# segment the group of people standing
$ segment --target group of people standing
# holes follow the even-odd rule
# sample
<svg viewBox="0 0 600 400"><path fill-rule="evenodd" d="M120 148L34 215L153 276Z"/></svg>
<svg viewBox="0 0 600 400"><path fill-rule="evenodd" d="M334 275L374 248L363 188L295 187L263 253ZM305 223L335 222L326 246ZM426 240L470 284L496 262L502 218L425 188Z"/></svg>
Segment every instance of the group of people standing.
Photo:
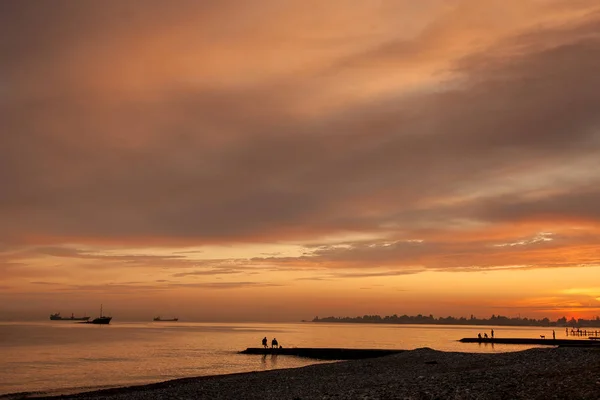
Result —
<svg viewBox="0 0 600 400"><path fill-rule="evenodd" d="M492 328L490 334L492 335L490 336L487 335L489 334L485 333L484 333L483 337L481 333L478 333L478 339L490 339L488 338L494 339L494 331ZM552 337L555 341L556 338L556 335L555 330L552 330ZM539 336L543 339L545 339L545 335L541 335ZM568 330L567 333L568 335Z"/></svg>
<svg viewBox="0 0 600 400"><path fill-rule="evenodd" d="M599 333L597 330L593 331L590 329L589 331L585 329L576 328L571 328L570 333L571 336L588 336L588 335L597 337ZM565 330L566 336L569 336L569 331L568 326Z"/></svg>
<svg viewBox="0 0 600 400"><path fill-rule="evenodd" d="M275 338L273 338L271 342L271 348L280 348L283 347L279 345L277 339ZM264 337L262 340L262 344L265 349L268 348L268 342L267 337Z"/></svg>

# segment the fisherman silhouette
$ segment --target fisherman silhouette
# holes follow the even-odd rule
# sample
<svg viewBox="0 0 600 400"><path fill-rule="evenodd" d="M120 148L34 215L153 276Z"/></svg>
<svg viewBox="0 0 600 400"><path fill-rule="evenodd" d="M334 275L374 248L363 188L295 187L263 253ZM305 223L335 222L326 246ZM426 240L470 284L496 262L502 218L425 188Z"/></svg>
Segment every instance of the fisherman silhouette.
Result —
<svg viewBox="0 0 600 400"><path fill-rule="evenodd" d="M278 343L276 339L277 338L273 338L272 343L271 341L272 348L276 348L278 347Z"/></svg>
<svg viewBox="0 0 600 400"><path fill-rule="evenodd" d="M268 346L267 336L266 338L265 336L262 340L262 344L264 347L265 348L269 347Z"/></svg>

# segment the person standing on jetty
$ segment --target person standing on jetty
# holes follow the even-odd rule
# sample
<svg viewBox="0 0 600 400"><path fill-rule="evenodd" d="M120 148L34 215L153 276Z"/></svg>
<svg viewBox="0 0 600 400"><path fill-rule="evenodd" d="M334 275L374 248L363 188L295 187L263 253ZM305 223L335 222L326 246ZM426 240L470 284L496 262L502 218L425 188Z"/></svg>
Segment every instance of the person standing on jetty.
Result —
<svg viewBox="0 0 600 400"><path fill-rule="evenodd" d="M494 337L494 331L495 330L491 329L491 336L492 340Z"/></svg>
<svg viewBox="0 0 600 400"><path fill-rule="evenodd" d="M555 330L552 331L553 340L555 340L556 339L555 334Z"/></svg>
<svg viewBox="0 0 600 400"><path fill-rule="evenodd" d="M269 346L268 345L267 337L264 337L262 340L262 345L263 345L265 349Z"/></svg>
<svg viewBox="0 0 600 400"><path fill-rule="evenodd" d="M271 343L272 348L276 348L278 347L278 343L276 339L277 338L273 338L272 342Z"/></svg>

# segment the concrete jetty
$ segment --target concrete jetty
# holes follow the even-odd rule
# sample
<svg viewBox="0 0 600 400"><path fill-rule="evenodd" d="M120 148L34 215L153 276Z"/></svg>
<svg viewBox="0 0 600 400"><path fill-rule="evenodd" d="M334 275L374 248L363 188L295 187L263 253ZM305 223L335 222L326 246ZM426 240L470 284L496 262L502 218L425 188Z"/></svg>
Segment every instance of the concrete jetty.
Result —
<svg viewBox="0 0 600 400"><path fill-rule="evenodd" d="M239 354L268 355L289 355L324 360L347 360L375 358L403 352L406 350L380 349L357 349L335 348L250 348L239 352Z"/></svg>
<svg viewBox="0 0 600 400"><path fill-rule="evenodd" d="M408 350L390 349L359 349L337 348L249 348L239 352L239 354L260 355L287 355L324 360L349 360L373 358L401 353ZM462 338L458 342L469 343L527 345L567 346L574 347L589 347L600 348L600 340L578 339L506 338Z"/></svg>
<svg viewBox="0 0 600 400"><path fill-rule="evenodd" d="M463 338L458 341L465 343L477 343L500 344L512 344L535 345L562 346L592 347L596 347L600 348L600 341L587 339L554 339L550 338L546 339L542 338L478 338Z"/></svg>

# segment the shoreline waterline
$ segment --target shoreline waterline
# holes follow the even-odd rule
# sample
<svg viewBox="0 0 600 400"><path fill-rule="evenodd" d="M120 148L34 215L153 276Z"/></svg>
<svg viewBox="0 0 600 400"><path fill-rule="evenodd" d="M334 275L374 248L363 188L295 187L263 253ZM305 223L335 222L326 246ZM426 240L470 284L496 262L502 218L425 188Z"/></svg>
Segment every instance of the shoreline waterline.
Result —
<svg viewBox="0 0 600 400"><path fill-rule="evenodd" d="M218 324L200 323L129 323L118 321L106 326L41 322L0 324L0 354L0 394L29 393L58 393L83 388L90 390L107 386L116 387L140 385L189 377L223 375L233 373L300 367L320 363L324 361L297 357L250 357L238 353L243 349L260 346L263 337L276 338L284 348L325 348L407 350L425 347L443 351L495 353L517 351L536 346L500 345L481 343L459 343L458 339L491 331L489 327L366 325L348 324L266 323L255 324L243 323ZM538 329L493 327L496 337L537 337L541 334L551 335L552 331L542 331Z"/></svg>
<svg viewBox="0 0 600 400"><path fill-rule="evenodd" d="M472 398L491 399L512 398L516 399L545 398L568 398L592 399L600 390L600 349L590 348L559 348L537 348L520 351L493 354L479 353L446 352L422 348L382 357L312 365L295 368L183 378L150 384L119 387L58 396L39 393L30 397L45 399L108 399L113 400L145 398L158 399L176 398L189 399L199 398L214 399L239 398L262 399L355 398ZM0 396L3 400L29 397L24 394Z"/></svg>

